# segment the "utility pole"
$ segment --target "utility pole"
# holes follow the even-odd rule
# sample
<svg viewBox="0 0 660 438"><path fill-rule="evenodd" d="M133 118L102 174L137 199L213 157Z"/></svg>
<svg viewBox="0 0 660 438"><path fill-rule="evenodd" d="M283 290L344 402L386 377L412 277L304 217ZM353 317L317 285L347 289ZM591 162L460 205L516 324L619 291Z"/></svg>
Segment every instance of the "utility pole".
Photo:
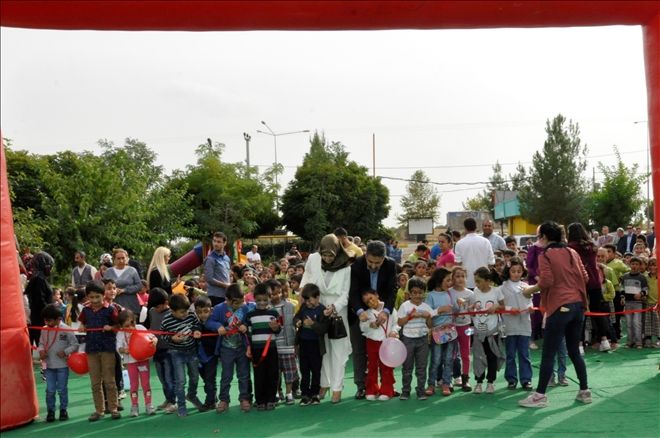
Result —
<svg viewBox="0 0 660 438"><path fill-rule="evenodd" d="M251 136L247 133L244 132L243 134L246 144L246 162L248 170L249 172L250 164L250 144Z"/></svg>

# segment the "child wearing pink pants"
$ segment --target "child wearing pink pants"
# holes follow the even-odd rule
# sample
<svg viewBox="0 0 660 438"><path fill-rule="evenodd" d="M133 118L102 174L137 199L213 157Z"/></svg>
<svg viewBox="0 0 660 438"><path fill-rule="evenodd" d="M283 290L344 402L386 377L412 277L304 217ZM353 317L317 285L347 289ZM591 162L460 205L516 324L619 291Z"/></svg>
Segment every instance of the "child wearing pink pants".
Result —
<svg viewBox="0 0 660 438"><path fill-rule="evenodd" d="M144 396L147 415L155 415L155 409L152 404L150 381L150 365L148 360L137 361L129 352L129 344L132 331L120 331L117 336L117 351L121 354L129 376L130 384L130 389L131 407L130 416L135 417L139 416L138 397L138 387L141 385ZM125 310L119 313L119 325L121 329L128 330L147 330L143 325L136 325L134 313L129 310ZM157 341L156 336L150 335L155 345Z"/></svg>
<svg viewBox="0 0 660 438"><path fill-rule="evenodd" d="M458 335L458 341L460 360L458 354L454 362L454 370L455 384L460 385L464 392L470 392L472 389L469 383L470 355L471 329L471 317L468 315L460 315L455 317L455 323ZM474 291L466 288L466 272L461 266L455 266L452 270L452 286L450 293L461 313L467 311L468 302Z"/></svg>

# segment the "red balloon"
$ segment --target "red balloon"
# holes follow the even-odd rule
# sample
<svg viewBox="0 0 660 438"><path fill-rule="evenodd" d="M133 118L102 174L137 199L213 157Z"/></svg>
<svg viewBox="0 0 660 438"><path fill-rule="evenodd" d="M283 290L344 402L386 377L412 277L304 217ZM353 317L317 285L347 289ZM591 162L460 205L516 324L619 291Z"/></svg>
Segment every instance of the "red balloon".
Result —
<svg viewBox="0 0 660 438"><path fill-rule="evenodd" d="M88 361L87 354L83 352L75 352L70 354L67 362L70 368L77 374L82 375L88 373L89 371Z"/></svg>
<svg viewBox="0 0 660 438"><path fill-rule="evenodd" d="M136 331L131 334L129 342L129 354L137 361L142 361L153 357L156 351L156 347L154 344L152 335L148 333L139 331Z"/></svg>

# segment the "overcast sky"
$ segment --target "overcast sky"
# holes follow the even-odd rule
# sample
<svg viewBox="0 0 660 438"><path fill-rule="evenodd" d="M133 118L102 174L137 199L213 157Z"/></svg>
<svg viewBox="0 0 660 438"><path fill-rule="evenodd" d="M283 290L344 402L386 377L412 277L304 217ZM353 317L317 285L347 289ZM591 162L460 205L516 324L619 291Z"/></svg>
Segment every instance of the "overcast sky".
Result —
<svg viewBox="0 0 660 438"><path fill-rule="evenodd" d="M139 138L157 152L159 162L169 171L195 163L194 148L208 138L226 144L224 159L231 162L245 160L244 132L251 134L251 163L263 169L274 162L273 138L256 132L264 119L276 133L308 129L323 131L328 140L344 143L352 159L372 169L372 134L376 135L376 175L406 179L418 168L424 169L433 181L453 184L436 187L441 194L441 224L449 211L462 210L462 201L484 189L482 184L467 186L452 183L486 181L497 159L509 173L518 161L530 163L533 152L543 147L545 120L561 113L580 124L582 141L589 145L589 174L598 161L613 164L613 144L618 146L625 161L646 167L647 131L646 121L647 111L641 28L633 25L594 28L339 32L116 32L29 30L6 28L0 29L0 124L4 136L12 139L15 148L43 154L66 150L99 152L96 142L103 137L122 145L125 137ZM278 159L285 167L283 186L292 178L310 144L308 133L278 137ZM391 214L385 225L394 225L406 182L382 179L390 191Z"/></svg>

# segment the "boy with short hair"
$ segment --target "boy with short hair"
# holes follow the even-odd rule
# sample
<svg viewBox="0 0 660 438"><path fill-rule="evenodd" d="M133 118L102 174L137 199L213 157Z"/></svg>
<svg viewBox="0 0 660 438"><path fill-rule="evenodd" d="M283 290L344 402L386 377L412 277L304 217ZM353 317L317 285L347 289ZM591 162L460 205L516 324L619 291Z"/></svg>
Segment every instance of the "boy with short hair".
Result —
<svg viewBox="0 0 660 438"><path fill-rule="evenodd" d="M325 342L324 338L327 331L328 321L324 314L325 307L320 302L320 290L314 283L307 283L300 294L304 302L294 319L294 324L297 328L296 343L300 349L298 353L301 375L300 385L302 394L300 406L316 405L320 404L319 396L322 361L322 357L325 353Z"/></svg>
<svg viewBox="0 0 660 438"><path fill-rule="evenodd" d="M630 259L630 271L621 277L621 286L622 284L625 300L625 310L641 310L648 294L648 282L642 271L642 261L639 257L635 256ZM626 317L628 340L626 346L630 348L634 347L641 349L643 345L642 334L642 313L629 313L625 315Z"/></svg>
<svg viewBox="0 0 660 438"><path fill-rule="evenodd" d="M46 397L47 413L46 422L55 422L55 393L59 393L60 407L59 421L68 420L68 386L69 368L67 362L67 356L78 350L78 342L72 331L58 331L45 329L41 331L38 348L41 360L46 362L45 376L46 380ZM46 327L50 329L60 328L68 329L71 328L62 322L62 313L58 304L49 304L42 310L42 316Z"/></svg>
<svg viewBox="0 0 660 438"><path fill-rule="evenodd" d="M201 336L201 325L194 312L189 311L190 303L187 297L181 294L174 294L169 299L170 313L163 318L161 330L176 333L172 335L162 335L168 346L173 368L173 385L178 407L178 417L184 417L188 415L186 404L186 400L190 401L199 409L202 404L196 396L197 385L199 377L197 350L197 341ZM170 406L164 411L168 413L174 413L177 407ZM186 368L189 379L188 396L186 396Z"/></svg>
<svg viewBox="0 0 660 438"><path fill-rule="evenodd" d="M157 409L165 409L176 404L176 400L174 395L172 367L171 357L168 353L168 349L167 344L161 335L156 335L158 340L156 352L153 358L154 365L165 396L165 400ZM148 306L149 310L148 317L149 324L146 326L151 330L160 331L163 319L170 312L169 305L169 299L166 291L161 288L151 288L149 295Z"/></svg>
<svg viewBox="0 0 660 438"><path fill-rule="evenodd" d="M78 319L80 323L79 331L84 332L88 329L102 329L102 331L90 331L86 333L85 350L87 354L90 378L95 408L95 412L88 417L89 422L97 421L104 416L105 397L102 388L106 389L108 406L112 419L120 419L121 415L118 410L118 394L115 379L116 351L116 334L113 330L117 328L118 322L118 311L117 307L104 301L105 287L101 281L95 280L88 283L85 289L88 302L84 307Z"/></svg>
<svg viewBox="0 0 660 438"><path fill-rule="evenodd" d="M238 284L232 284L226 290L226 301L214 307L212 312L205 324L206 328L219 334L216 349L216 353L222 365L219 399L216 409L216 413L222 413L228 410L230 401L230 390L231 382L234 376L234 368L236 368L236 375L238 382L240 407L243 412L249 412L251 408L252 392L250 376L249 360L247 356L247 347L245 334L248 328L244 325L245 317L254 304L244 304L242 292Z"/></svg>
<svg viewBox="0 0 660 438"><path fill-rule="evenodd" d="M216 381L218 362L218 358L216 354L216 348L218 341L218 336L206 336L201 338L199 343L198 354L200 365L200 371L204 384L205 396L206 396L204 404L199 408L200 412L205 412L215 407L216 403L216 394L217 386ZM206 296L198 296L194 302L195 312L202 326L201 334L216 334L216 332L208 329L204 325L211 315L212 309L212 304L210 299Z"/></svg>
<svg viewBox="0 0 660 438"><path fill-rule="evenodd" d="M279 280L269 280L268 285L271 291L270 298L271 307L279 314L278 321L282 328L275 338L277 349L279 368L284 379L285 387L285 395L280 397L287 405L291 405L295 403L292 391L292 385L298 378L298 374L295 353L295 339L296 333L293 321L295 314L295 307L292 303L285 300L282 295L282 285Z"/></svg>

